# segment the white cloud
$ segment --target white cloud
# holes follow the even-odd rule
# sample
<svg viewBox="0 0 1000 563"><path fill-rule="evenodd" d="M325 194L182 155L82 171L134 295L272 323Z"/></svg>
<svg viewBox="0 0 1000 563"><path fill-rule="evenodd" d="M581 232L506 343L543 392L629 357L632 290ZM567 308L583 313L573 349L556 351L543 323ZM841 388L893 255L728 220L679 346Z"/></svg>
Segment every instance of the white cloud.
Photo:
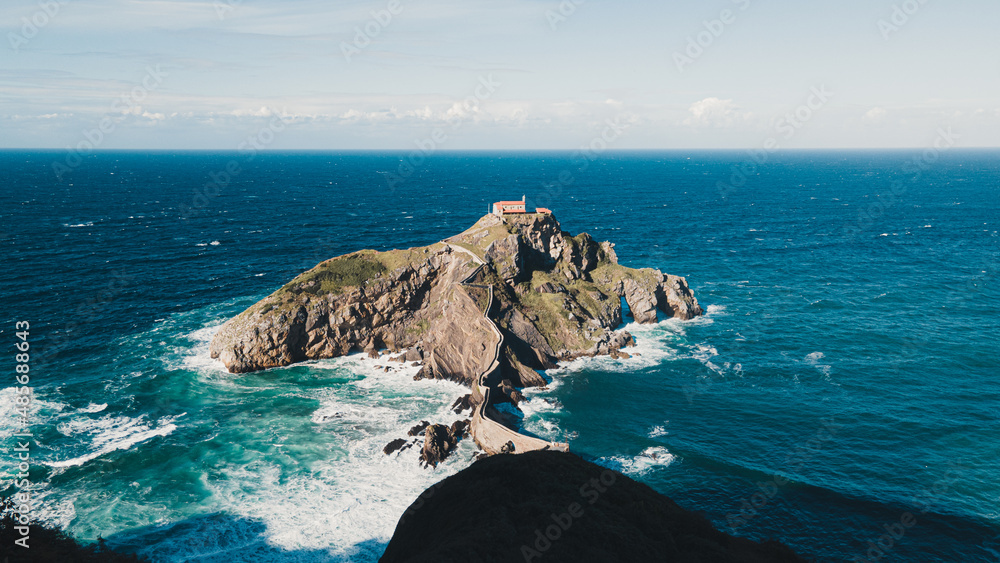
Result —
<svg viewBox="0 0 1000 563"><path fill-rule="evenodd" d="M874 107L864 114L863 121L870 123L879 123L885 120L887 112L884 108L878 107Z"/></svg>
<svg viewBox="0 0 1000 563"><path fill-rule="evenodd" d="M751 115L735 104L732 99L720 99L713 96L694 103L689 108L689 117L683 123L689 126L696 127L703 126L720 128L729 127L746 121Z"/></svg>
<svg viewBox="0 0 1000 563"><path fill-rule="evenodd" d="M268 106L264 106L256 110L239 109L233 111L232 114L237 117L271 117L274 113Z"/></svg>

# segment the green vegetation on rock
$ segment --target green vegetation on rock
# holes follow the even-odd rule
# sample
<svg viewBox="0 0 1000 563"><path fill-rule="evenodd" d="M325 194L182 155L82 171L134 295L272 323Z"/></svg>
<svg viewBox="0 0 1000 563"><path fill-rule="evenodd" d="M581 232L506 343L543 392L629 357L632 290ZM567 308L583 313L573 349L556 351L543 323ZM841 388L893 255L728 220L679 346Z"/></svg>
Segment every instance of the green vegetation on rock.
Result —
<svg viewBox="0 0 1000 563"><path fill-rule="evenodd" d="M338 294L346 287L357 287L385 272L387 268L383 262L373 257L374 251L362 251L326 261L297 277L278 291L295 295L303 293L318 294Z"/></svg>

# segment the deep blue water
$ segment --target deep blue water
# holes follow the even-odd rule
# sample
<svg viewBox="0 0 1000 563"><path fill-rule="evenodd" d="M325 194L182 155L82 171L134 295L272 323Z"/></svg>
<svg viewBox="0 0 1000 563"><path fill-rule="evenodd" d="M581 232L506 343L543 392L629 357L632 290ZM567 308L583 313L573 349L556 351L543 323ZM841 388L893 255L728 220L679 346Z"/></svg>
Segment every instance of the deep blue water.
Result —
<svg viewBox="0 0 1000 563"><path fill-rule="evenodd" d="M570 441L573 451L649 484L733 534L777 539L820 561L854 561L891 528L905 535L882 539L881 561L1000 561L1000 211L1000 151L952 151L914 165L920 151L778 152L743 179L732 172L748 160L742 152L636 152L607 154L585 165L568 153L439 153L391 188L386 179L406 155L393 153L240 155L236 153L100 153L57 180L50 166L60 153L0 151L0 244L3 250L0 339L6 373L14 374L15 321L31 322L33 470L37 515L86 540L99 536L162 561L375 561L401 513L423 488L469 464L471 444L435 471L422 470L413 457L385 458L380 448L421 418L449 416L447 406L463 390L451 383L411 382L407 373L385 373L359 357L320 362L240 376L227 375L206 353L214 327L320 260L362 248L386 249L428 244L468 228L498 199L526 198L554 210L564 229L615 242L621 262L685 276L708 314L698 320L628 328L637 336L639 357L576 362L552 371L551 390L531 393L524 424L532 433ZM11 374L0 397L2 448L13 447L15 383ZM240 167L236 175L220 175L232 160ZM14 454L1 449L7 469Z"/></svg>

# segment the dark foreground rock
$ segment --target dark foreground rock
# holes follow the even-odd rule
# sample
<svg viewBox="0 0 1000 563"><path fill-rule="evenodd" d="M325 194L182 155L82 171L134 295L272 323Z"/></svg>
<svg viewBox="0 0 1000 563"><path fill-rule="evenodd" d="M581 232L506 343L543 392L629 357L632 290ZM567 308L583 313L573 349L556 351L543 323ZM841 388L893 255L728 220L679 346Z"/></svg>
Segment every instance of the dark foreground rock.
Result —
<svg viewBox="0 0 1000 563"><path fill-rule="evenodd" d="M149 563L150 559L133 554L124 553L110 549L103 540L89 545L82 544L65 534L62 530L37 522L31 522L27 539L17 530L22 524L16 523L10 513L6 513L0 520L0 555L5 563ZM3 508L8 508L9 504L5 498ZM26 541L28 548L22 547ZM15 544L19 540L23 543Z"/></svg>
<svg viewBox="0 0 1000 563"><path fill-rule="evenodd" d="M647 562L724 563L805 562L789 548L776 542L759 543L718 532L703 516L682 509L670 499L621 474L593 464L567 453L539 451L516 455L502 455L485 458L427 490L403 515L380 562L384 563L451 562Z"/></svg>

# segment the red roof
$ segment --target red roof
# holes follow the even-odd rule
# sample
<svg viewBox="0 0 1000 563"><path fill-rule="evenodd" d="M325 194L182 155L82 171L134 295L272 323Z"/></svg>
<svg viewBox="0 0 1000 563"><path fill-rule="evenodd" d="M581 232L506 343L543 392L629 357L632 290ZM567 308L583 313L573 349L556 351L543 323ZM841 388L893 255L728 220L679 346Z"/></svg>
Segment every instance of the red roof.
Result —
<svg viewBox="0 0 1000 563"><path fill-rule="evenodd" d="M552 212L550 209L541 207L539 207L535 209L537 213L544 213L551 214Z"/></svg>
<svg viewBox="0 0 1000 563"><path fill-rule="evenodd" d="M494 205L523 205L526 203L522 201L498 201L500 202L495 202Z"/></svg>

